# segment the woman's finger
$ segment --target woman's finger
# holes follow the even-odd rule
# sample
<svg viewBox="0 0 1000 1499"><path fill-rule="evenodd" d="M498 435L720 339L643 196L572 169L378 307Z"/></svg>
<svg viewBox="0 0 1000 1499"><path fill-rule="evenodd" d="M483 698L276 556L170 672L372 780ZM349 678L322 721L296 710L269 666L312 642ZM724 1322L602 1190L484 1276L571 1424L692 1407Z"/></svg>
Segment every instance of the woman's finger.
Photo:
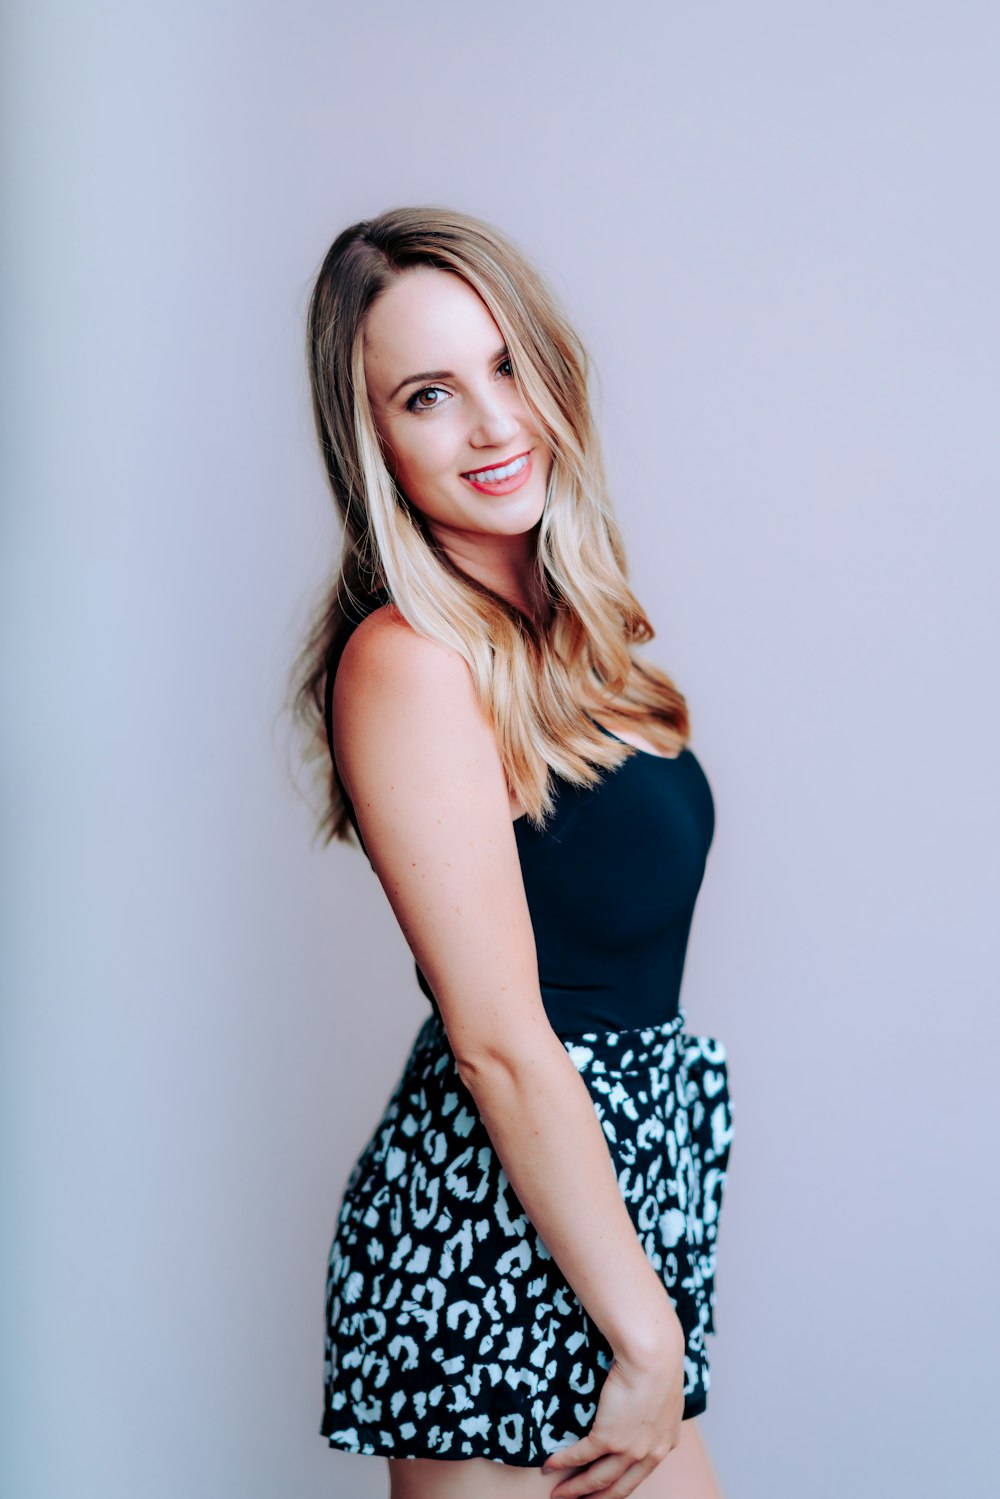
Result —
<svg viewBox="0 0 1000 1499"><path fill-rule="evenodd" d="M616 1453L609 1453L590 1464L581 1472L560 1482L550 1493L550 1499L586 1499L606 1493L634 1463L628 1458Z"/></svg>
<svg viewBox="0 0 1000 1499"><path fill-rule="evenodd" d="M649 1457L641 1461L630 1464L612 1487L603 1489L593 1495L591 1499L623 1499L634 1492L645 1478L654 1470L658 1463Z"/></svg>
<svg viewBox="0 0 1000 1499"><path fill-rule="evenodd" d="M549 1455L542 1465L542 1471L546 1473L576 1466L582 1466L590 1463L605 1454L606 1449L591 1431L578 1441Z"/></svg>

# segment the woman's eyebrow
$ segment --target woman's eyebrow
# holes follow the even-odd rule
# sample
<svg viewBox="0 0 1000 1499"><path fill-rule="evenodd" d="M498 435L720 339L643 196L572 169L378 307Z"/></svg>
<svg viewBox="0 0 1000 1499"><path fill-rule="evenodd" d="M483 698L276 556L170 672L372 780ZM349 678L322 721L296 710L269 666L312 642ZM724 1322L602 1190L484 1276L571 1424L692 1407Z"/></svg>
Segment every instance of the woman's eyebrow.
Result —
<svg viewBox="0 0 1000 1499"><path fill-rule="evenodd" d="M427 371L412 375L402 380L392 392L389 399L393 400L404 387L410 384L439 379L456 379L454 372L449 370L436 370L434 371ZM486 363L491 364L509 356L505 345L492 355Z"/></svg>

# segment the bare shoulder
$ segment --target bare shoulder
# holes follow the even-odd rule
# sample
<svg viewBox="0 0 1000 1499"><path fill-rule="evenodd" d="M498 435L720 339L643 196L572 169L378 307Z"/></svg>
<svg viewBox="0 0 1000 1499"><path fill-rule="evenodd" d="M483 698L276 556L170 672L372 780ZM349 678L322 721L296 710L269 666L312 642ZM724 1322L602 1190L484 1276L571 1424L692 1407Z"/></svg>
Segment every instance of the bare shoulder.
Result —
<svg viewBox="0 0 1000 1499"><path fill-rule="evenodd" d="M423 636L413 629L392 603L376 608L355 628L343 652L338 670L335 693L343 674L348 680L347 696L353 701L356 690L374 674L394 674L404 677L411 671L450 673L457 678L467 668L459 653Z"/></svg>
<svg viewBox="0 0 1000 1499"><path fill-rule="evenodd" d="M391 602L373 611L355 628L341 656L334 684L333 717L335 748L339 771L354 801L358 765L371 765L373 756L407 739L414 753L419 754L422 744L429 751L442 748L447 736L457 735L467 749L496 750L492 729L480 708L469 667L459 652L417 633Z"/></svg>

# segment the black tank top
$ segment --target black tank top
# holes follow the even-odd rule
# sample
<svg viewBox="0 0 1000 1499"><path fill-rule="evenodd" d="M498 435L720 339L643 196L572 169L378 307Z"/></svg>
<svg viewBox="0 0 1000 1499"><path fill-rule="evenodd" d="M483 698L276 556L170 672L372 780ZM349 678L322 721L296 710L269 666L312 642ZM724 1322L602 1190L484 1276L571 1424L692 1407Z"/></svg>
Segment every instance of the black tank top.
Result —
<svg viewBox="0 0 1000 1499"><path fill-rule="evenodd" d="M552 1027L559 1035L660 1024L677 1016L690 926L714 832L715 812L710 784L694 752L687 746L673 759L639 750L588 789L554 776L555 806L545 830L539 831L522 815L513 824L537 952L542 1001ZM349 818L370 863L353 807L335 768L346 803ZM439 1014L434 994L417 962L417 984ZM327 682L327 734L333 759L330 707L333 687ZM620 737L598 724L612 739Z"/></svg>

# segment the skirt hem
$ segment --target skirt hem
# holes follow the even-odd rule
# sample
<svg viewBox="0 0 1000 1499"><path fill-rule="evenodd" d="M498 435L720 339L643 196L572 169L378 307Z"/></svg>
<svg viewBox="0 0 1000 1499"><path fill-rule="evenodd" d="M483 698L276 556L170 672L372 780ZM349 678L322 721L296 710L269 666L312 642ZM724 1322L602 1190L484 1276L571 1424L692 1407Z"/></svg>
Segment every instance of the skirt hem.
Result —
<svg viewBox="0 0 1000 1499"><path fill-rule="evenodd" d="M436 1450L402 1451L388 1443L383 1436L369 1428L354 1427L348 1432L330 1429L325 1421L318 1432L326 1441L329 1448L353 1455L377 1457L399 1460L429 1459L458 1462L479 1458L507 1466L523 1468L540 1468L551 1453L545 1452L533 1459L526 1460L510 1452L498 1453L493 1445L489 1445L476 1452L443 1452ZM703 1393L684 1412L682 1420L686 1421L704 1414L707 1408L707 1399ZM553 1447L552 1452L559 1451L560 1447Z"/></svg>

